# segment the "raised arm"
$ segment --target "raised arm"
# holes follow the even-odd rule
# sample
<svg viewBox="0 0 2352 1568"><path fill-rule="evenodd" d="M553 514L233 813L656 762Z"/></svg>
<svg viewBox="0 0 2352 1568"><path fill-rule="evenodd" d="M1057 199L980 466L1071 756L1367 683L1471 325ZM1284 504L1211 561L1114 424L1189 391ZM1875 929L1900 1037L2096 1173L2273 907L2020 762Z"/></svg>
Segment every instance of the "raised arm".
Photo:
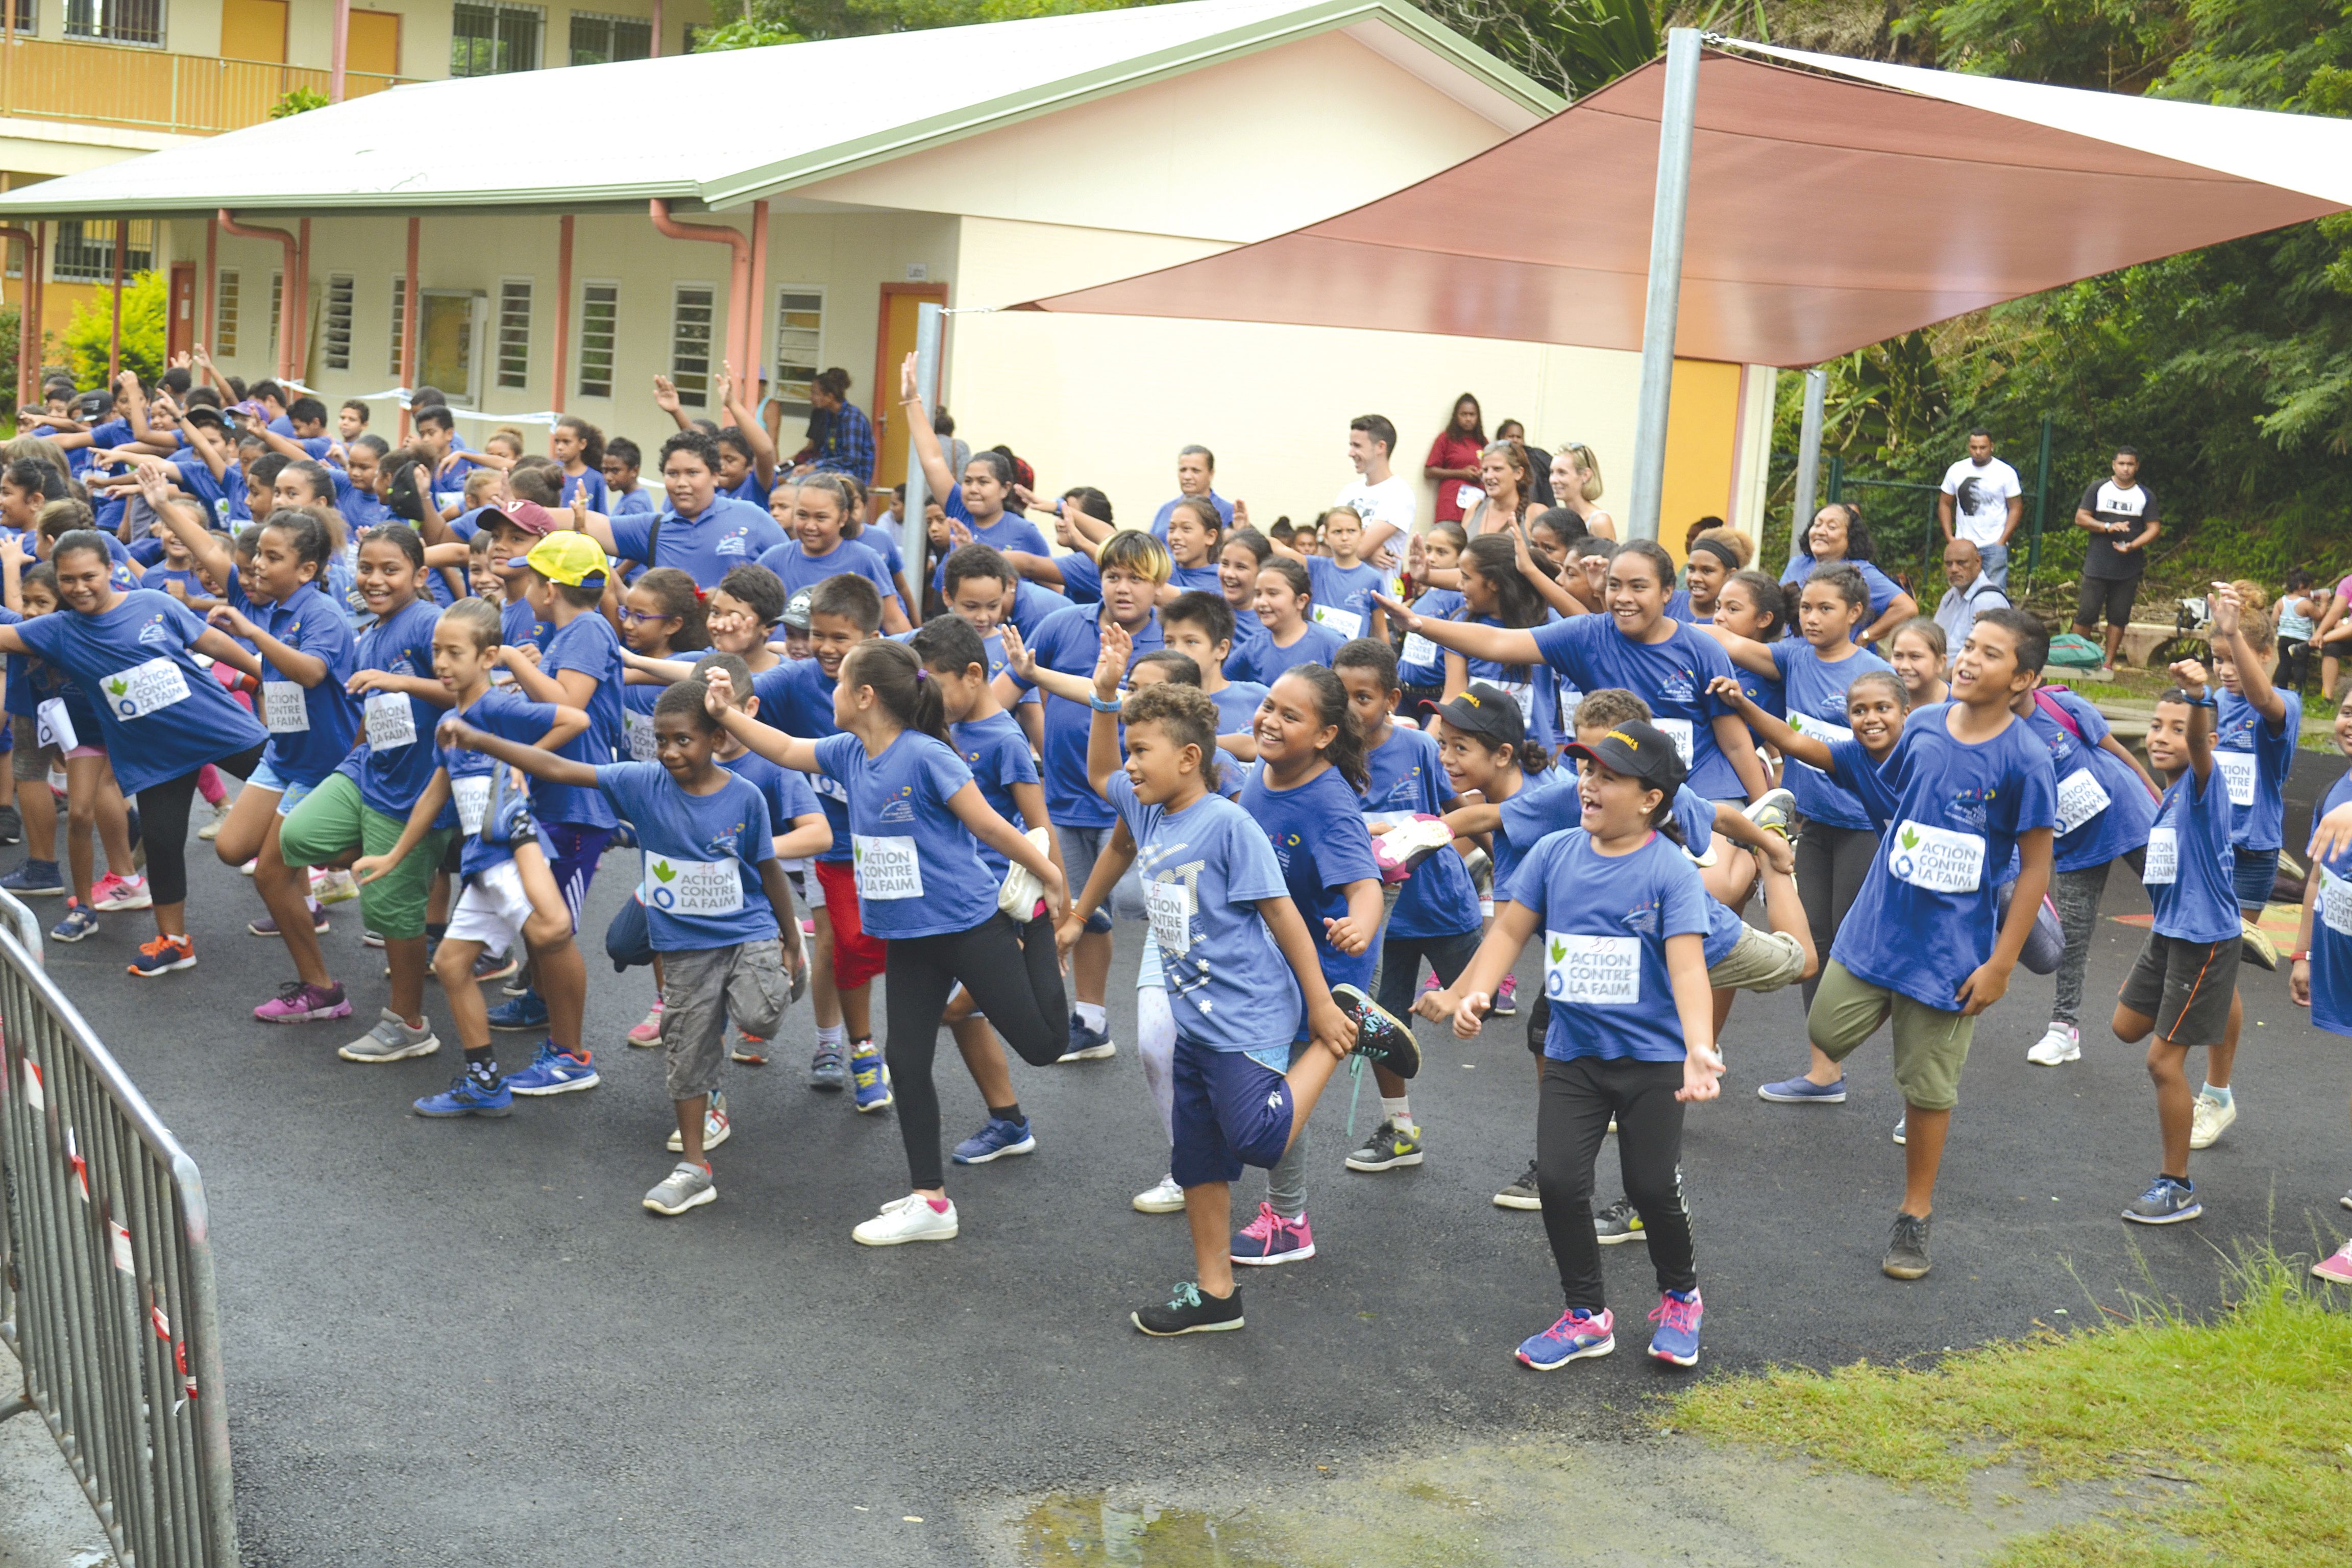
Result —
<svg viewBox="0 0 2352 1568"><path fill-rule="evenodd" d="M931 493L943 500L954 488L954 479L918 388L915 353L909 352L902 364L900 379L901 406L907 416L909 437Z"/></svg>
<svg viewBox="0 0 2352 1568"><path fill-rule="evenodd" d="M1832 762L1830 745L1818 738L1798 734L1782 721L1763 710L1742 691L1735 677L1717 676L1710 683L1708 692L1735 710L1738 717L1755 737L1785 755L1824 773L1831 772Z"/></svg>
<svg viewBox="0 0 2352 1568"><path fill-rule="evenodd" d="M444 720L436 731L439 743L477 752L550 783L579 788L597 788L596 770L592 765L562 756L553 752L483 732L453 715Z"/></svg>
<svg viewBox="0 0 2352 1568"><path fill-rule="evenodd" d="M2193 659L2176 662L2168 668L2173 679L2192 699L2188 729L2190 764L2201 794L2212 772L2215 710L2208 699L2208 673L2201 662Z"/></svg>
<svg viewBox="0 0 2352 1568"><path fill-rule="evenodd" d="M1373 594L1368 596L1385 612L1392 625L1423 636L1434 644L1486 661L1508 665L1535 665L1546 663L1532 631L1484 626L1417 616L1409 607L1383 595Z"/></svg>
<svg viewBox="0 0 2352 1568"><path fill-rule="evenodd" d="M754 410L742 402L730 363L723 361L718 390L722 409L742 435L752 454L754 471L762 488L773 485L777 466L777 447L764 426L761 424Z"/></svg>
<svg viewBox="0 0 2352 1568"><path fill-rule="evenodd" d="M733 706L735 700L730 678L724 669L711 668L703 675L707 686L706 710L747 748L783 766L813 774L823 772L816 759L815 742L789 735L746 714Z"/></svg>
<svg viewBox="0 0 2352 1568"><path fill-rule="evenodd" d="M1722 646L1733 663L1753 673L1777 680L1782 678L1769 646L1733 633L1712 623L1695 628L1711 636Z"/></svg>
<svg viewBox="0 0 2352 1568"><path fill-rule="evenodd" d="M2242 629L2243 604L2235 589L2225 583L2214 583L2212 635L2216 640L2227 644L2245 700L2263 716L2269 729L2276 733L2286 720L2287 705L2284 695L2278 691Z"/></svg>
<svg viewBox="0 0 2352 1568"><path fill-rule="evenodd" d="M143 462L137 470L138 487L142 497L163 522L179 538L197 566L211 581L226 585L234 565L233 554L201 522L194 513L173 498L171 481L164 471L166 464Z"/></svg>
<svg viewBox="0 0 2352 1568"><path fill-rule="evenodd" d="M224 605L210 611L206 618L213 627L252 643L268 661L290 680L305 688L316 686L328 675L327 660L281 640L232 605Z"/></svg>

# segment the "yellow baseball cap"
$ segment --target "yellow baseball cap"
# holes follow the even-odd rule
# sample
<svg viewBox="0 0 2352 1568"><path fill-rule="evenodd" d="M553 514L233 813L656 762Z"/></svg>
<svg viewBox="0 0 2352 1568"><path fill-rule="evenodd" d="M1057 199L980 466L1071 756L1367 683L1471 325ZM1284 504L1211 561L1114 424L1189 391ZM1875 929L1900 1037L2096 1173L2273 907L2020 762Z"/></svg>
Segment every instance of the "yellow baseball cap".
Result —
<svg viewBox="0 0 2352 1568"><path fill-rule="evenodd" d="M551 582L569 585L587 585L592 576L601 581L608 568L607 559L598 544L585 534L569 530L551 533L538 541L520 562L509 561L509 565L525 565Z"/></svg>

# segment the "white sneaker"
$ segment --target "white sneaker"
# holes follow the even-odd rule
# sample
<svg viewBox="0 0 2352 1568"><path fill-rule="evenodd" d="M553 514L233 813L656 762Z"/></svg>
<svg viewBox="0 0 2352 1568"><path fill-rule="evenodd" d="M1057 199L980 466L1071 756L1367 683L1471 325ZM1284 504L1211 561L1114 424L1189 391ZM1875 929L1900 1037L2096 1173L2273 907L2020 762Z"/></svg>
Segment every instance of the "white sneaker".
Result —
<svg viewBox="0 0 2352 1568"><path fill-rule="evenodd" d="M324 905L358 899L360 890L352 873L346 869L331 869L316 874L312 879L312 894Z"/></svg>
<svg viewBox="0 0 2352 1568"><path fill-rule="evenodd" d="M255 875L257 865L257 857L249 858L238 868L240 874L250 879Z"/></svg>
<svg viewBox="0 0 2352 1568"><path fill-rule="evenodd" d="M2074 1026L2053 1020L2045 1036L2028 1050L2027 1058L2031 1064L2051 1067L2079 1060L2082 1055L2079 1041L2079 1030Z"/></svg>
<svg viewBox="0 0 2352 1568"><path fill-rule="evenodd" d="M731 1122L728 1113L723 1093L714 1092L710 1097L705 1118L703 1147L706 1153L722 1144L731 1136ZM667 1139L666 1146L671 1153L683 1153L682 1135L674 1128Z"/></svg>
<svg viewBox="0 0 2352 1568"><path fill-rule="evenodd" d="M855 1226L852 1238L859 1244L875 1247L894 1246L915 1241L942 1241L955 1238L959 1233L958 1213L950 1201L943 1213L935 1209L929 1199L916 1193L885 1205L877 1217Z"/></svg>
<svg viewBox="0 0 2352 1568"><path fill-rule="evenodd" d="M1132 1198L1132 1206L1138 1211L1149 1214L1162 1214L1181 1212L1185 1206L1184 1191L1173 1182L1172 1175L1163 1175L1156 1184Z"/></svg>
<svg viewBox="0 0 2352 1568"><path fill-rule="evenodd" d="M198 829L197 836L200 839L207 841L215 839L229 814L232 803L227 798L209 807L210 816Z"/></svg>
<svg viewBox="0 0 2352 1568"><path fill-rule="evenodd" d="M2234 1098L2228 1101L2221 1101L2200 1093L2196 1100L2193 1110L2190 1146L2193 1151L2210 1147L2237 1118Z"/></svg>

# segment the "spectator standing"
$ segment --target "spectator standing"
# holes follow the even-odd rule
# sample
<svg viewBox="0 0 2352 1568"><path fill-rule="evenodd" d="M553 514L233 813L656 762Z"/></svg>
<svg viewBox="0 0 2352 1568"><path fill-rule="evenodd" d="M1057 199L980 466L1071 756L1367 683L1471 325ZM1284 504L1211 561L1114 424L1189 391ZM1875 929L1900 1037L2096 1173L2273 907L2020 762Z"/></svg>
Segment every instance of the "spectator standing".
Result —
<svg viewBox="0 0 2352 1568"><path fill-rule="evenodd" d="M1618 539L1613 518L1596 504L1604 489L1596 455L1587 444L1564 442L1550 460L1549 477L1558 504L1574 514L1591 536L1613 542Z"/></svg>
<svg viewBox="0 0 2352 1568"><path fill-rule="evenodd" d="M1938 604L1934 619L1945 630L1948 647L1959 647L1964 644L1976 618L1989 609L2011 607L2011 599L1985 574L1979 551L1969 540L1956 538L1948 542L1942 562L1948 586Z"/></svg>
<svg viewBox="0 0 2352 1568"><path fill-rule="evenodd" d="M1549 452L1534 447L1528 439L1524 423L1516 419L1506 419L1497 425L1496 440L1517 440L1529 460L1532 476L1530 497L1539 507L1548 510L1557 504L1549 472L1552 458Z"/></svg>
<svg viewBox="0 0 2352 1568"><path fill-rule="evenodd" d="M848 372L835 366L820 372L811 382L810 399L813 409L824 416L821 435L814 432L800 463L792 470L795 477L818 470L846 473L866 487L873 484L877 453L873 427L866 413L846 398L851 381Z"/></svg>
<svg viewBox="0 0 2352 1568"><path fill-rule="evenodd" d="M1425 460L1424 477L1438 487L1434 521L1457 521L1486 498L1479 473L1480 454L1488 443L1484 430L1482 411L1475 396L1466 392L1457 398L1447 426L1435 439Z"/></svg>
<svg viewBox="0 0 2352 1568"><path fill-rule="evenodd" d="M2139 455L2128 447L2117 449L2111 462L2111 479L2085 489L2074 521L2092 534L2084 553L2074 633L2087 639L2094 636L2103 611L2105 618L2103 667L2112 667L2128 624L2146 561L2145 550L2162 531L2157 500L2138 479Z"/></svg>
<svg viewBox="0 0 2352 1568"><path fill-rule="evenodd" d="M1413 485L1391 468L1396 437L1394 424L1381 415L1364 415L1350 421L1347 450L1358 476L1338 493L1333 505L1352 510L1363 521L1364 531L1360 549L1363 557L1387 568L1393 563L1382 558L1385 553L1401 552L1416 529L1419 500Z"/></svg>
<svg viewBox="0 0 2352 1568"><path fill-rule="evenodd" d="M1186 500L1205 500L1214 506L1225 528L1233 525L1234 510L1233 502L1216 494L1213 489L1214 456L1205 446L1189 445L1181 449L1177 461L1178 496L1160 505L1154 517L1150 531L1165 544L1167 541L1169 519L1178 505Z"/></svg>
<svg viewBox="0 0 2352 1568"><path fill-rule="evenodd" d="M1985 575L2005 592L2008 570L2008 546L2022 518L2022 486L2013 468L1994 456L1991 435L1979 427L1969 432L1967 441L1968 456L1951 465L1942 481L1938 507L1938 523L1946 541L1964 537L1978 547Z"/></svg>

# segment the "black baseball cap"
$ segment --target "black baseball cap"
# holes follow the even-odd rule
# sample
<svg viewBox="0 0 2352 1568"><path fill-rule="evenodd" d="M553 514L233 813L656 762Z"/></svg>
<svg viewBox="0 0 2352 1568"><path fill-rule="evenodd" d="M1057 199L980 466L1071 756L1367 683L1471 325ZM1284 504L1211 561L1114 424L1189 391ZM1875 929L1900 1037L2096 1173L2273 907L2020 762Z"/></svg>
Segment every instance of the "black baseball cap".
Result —
<svg viewBox="0 0 2352 1568"><path fill-rule="evenodd" d="M1517 702L1507 693L1484 681L1472 681L1463 692L1442 703L1425 701L1422 705L1460 731L1483 737L1499 745L1523 746L1526 741L1525 723Z"/></svg>
<svg viewBox="0 0 2352 1568"><path fill-rule="evenodd" d="M1591 760L1616 773L1634 777L1669 795L1684 783L1687 771L1671 738L1651 724L1636 720L1612 727L1595 745L1572 742L1563 748L1563 756Z"/></svg>
<svg viewBox="0 0 2352 1568"><path fill-rule="evenodd" d="M804 633L810 629L810 604L813 589L803 588L791 595L782 616L782 623L786 627Z"/></svg>

